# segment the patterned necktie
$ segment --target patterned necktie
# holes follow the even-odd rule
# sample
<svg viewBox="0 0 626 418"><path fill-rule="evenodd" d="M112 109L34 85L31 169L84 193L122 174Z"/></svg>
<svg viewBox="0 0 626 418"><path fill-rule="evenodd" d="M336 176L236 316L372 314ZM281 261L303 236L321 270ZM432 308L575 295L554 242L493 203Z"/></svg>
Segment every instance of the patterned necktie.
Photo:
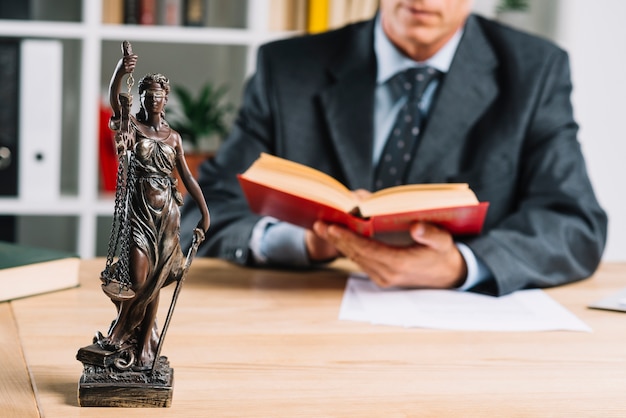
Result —
<svg viewBox="0 0 626 418"><path fill-rule="evenodd" d="M396 99L402 96L407 96L407 101L400 110L386 143L377 166L374 181L374 189L377 190L403 184L407 167L414 154L417 142L423 123L424 118L420 110L419 103L422 95L429 83L440 75L440 72L431 67L420 67L410 69L397 74L389 81L392 94Z"/></svg>

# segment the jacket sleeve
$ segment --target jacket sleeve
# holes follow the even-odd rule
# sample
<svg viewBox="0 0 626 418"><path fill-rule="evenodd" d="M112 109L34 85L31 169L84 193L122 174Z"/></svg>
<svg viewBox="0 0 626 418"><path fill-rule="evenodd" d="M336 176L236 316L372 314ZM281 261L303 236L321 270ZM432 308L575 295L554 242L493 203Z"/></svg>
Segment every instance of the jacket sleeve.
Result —
<svg viewBox="0 0 626 418"><path fill-rule="evenodd" d="M540 80L535 109L530 120L521 156L519 189L515 192L518 197L515 210L483 235L467 241L471 249L490 268L495 280L483 284L478 291L501 295L520 289L534 287L550 287L586 278L594 272L600 262L607 236L607 217L597 200L588 176L580 144L577 139L578 127L574 120L570 97L572 88L567 54L560 50L550 56Z"/></svg>

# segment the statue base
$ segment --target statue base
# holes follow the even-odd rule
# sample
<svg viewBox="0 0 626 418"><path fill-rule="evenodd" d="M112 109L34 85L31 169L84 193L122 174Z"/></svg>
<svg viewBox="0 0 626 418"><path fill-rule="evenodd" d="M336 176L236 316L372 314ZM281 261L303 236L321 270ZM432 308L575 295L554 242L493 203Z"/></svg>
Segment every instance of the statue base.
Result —
<svg viewBox="0 0 626 418"><path fill-rule="evenodd" d="M79 381L78 394L78 402L80 407L133 407L137 408L154 407L171 407L173 391L173 370L169 365L167 357L161 356L154 370L135 370L131 367L127 370L119 370L109 365L107 359L109 352L100 352L99 361L95 361L93 354L101 349L95 345L82 348L79 352L78 359L84 362L84 371ZM88 356L88 362L83 361Z"/></svg>

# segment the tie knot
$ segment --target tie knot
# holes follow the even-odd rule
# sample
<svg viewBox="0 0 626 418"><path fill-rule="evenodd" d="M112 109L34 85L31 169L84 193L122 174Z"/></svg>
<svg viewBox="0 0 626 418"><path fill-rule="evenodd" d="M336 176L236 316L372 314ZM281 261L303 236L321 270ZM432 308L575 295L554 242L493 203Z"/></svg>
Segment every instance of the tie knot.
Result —
<svg viewBox="0 0 626 418"><path fill-rule="evenodd" d="M393 94L397 98L407 95L411 98L419 99L420 98L431 81L438 77L441 73L432 67L427 66L425 67L416 67L405 70L393 76L390 80L390 84Z"/></svg>

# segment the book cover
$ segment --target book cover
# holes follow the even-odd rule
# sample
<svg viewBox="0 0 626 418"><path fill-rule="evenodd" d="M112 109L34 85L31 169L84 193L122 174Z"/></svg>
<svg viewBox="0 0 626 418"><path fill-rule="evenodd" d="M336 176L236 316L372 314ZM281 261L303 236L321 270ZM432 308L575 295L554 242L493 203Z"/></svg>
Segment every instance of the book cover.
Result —
<svg viewBox="0 0 626 418"><path fill-rule="evenodd" d="M79 268L80 260L78 255L68 252L8 243L0 241L0 302L79 286Z"/></svg>
<svg viewBox="0 0 626 418"><path fill-rule="evenodd" d="M330 205L282 191L239 175L238 179L252 211L260 215L271 216L284 221L310 229L316 220L320 220L330 223L340 224L361 235L369 237L379 234L407 231L410 225L418 221L430 222L446 229L454 235L473 235L481 232L488 208L488 202L482 202L475 205L468 205L421 210L412 210L396 213L372 216L368 218L364 218L355 213L348 213Z"/></svg>
<svg viewBox="0 0 626 418"><path fill-rule="evenodd" d="M309 0L308 5L308 14L307 29L309 33L316 33L323 32L329 29L329 13L330 5L329 0Z"/></svg>
<svg viewBox="0 0 626 418"><path fill-rule="evenodd" d="M102 0L102 22L105 24L124 24L124 0Z"/></svg>

